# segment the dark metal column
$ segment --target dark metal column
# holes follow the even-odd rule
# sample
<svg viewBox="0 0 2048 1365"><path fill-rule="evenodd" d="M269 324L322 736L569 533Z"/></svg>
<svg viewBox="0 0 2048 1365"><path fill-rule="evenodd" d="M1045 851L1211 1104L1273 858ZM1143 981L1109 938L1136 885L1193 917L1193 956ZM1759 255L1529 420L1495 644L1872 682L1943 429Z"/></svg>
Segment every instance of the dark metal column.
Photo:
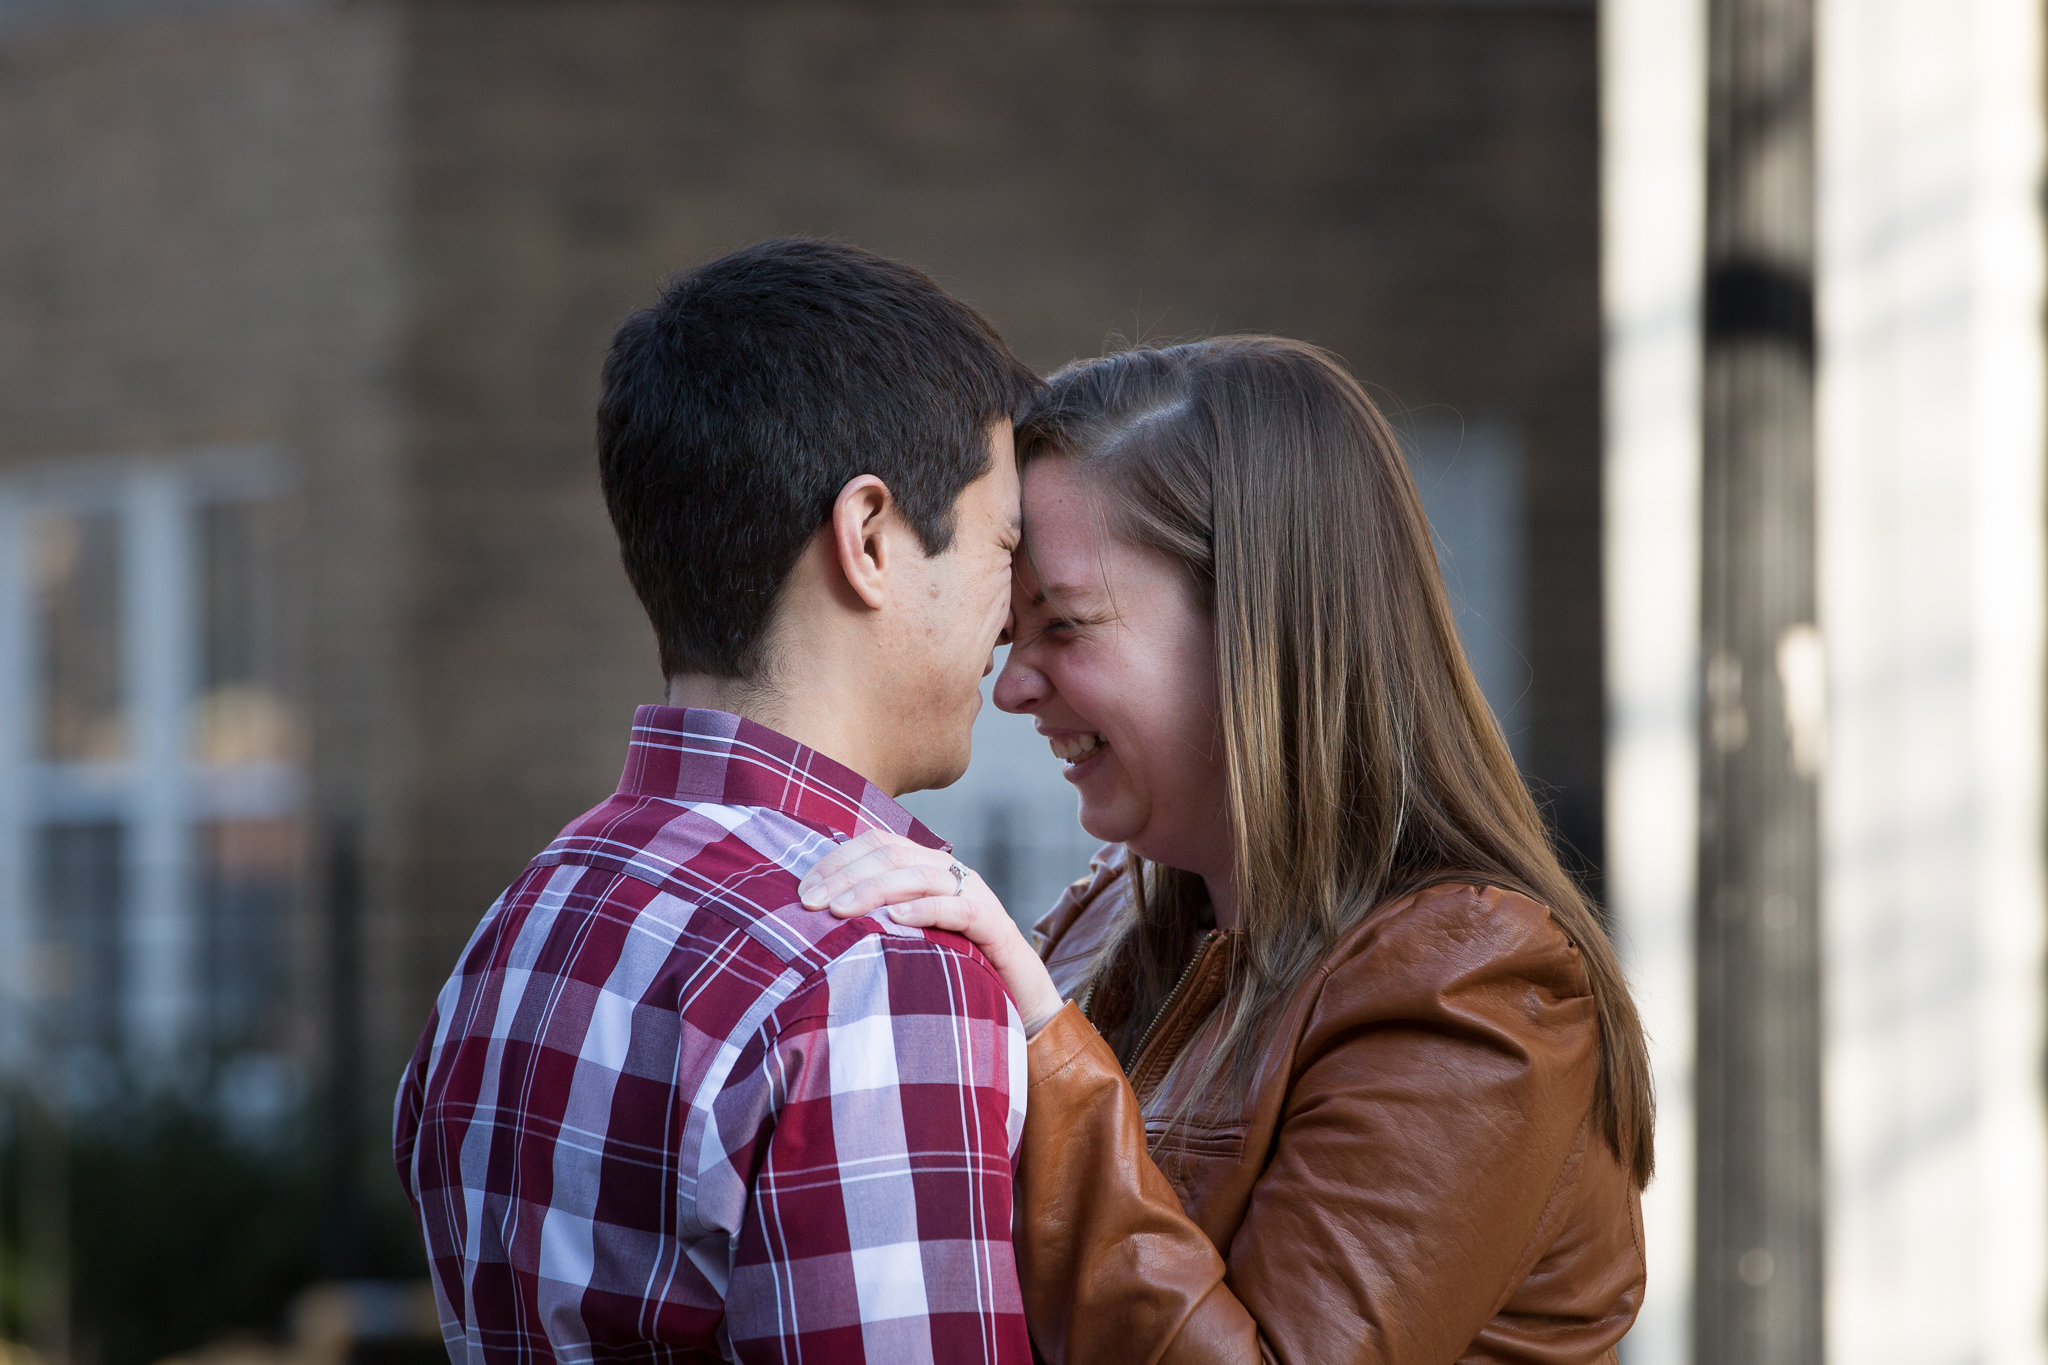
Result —
<svg viewBox="0 0 2048 1365"><path fill-rule="evenodd" d="M329 1184L320 1237L319 1257L323 1274L338 1280L362 1274L363 1232L360 1210L365 1146L363 1138L362 959L361 927L364 892L360 833L353 819L336 819L328 829L327 874L328 1066L324 1141Z"/></svg>
<svg viewBox="0 0 2048 1365"><path fill-rule="evenodd" d="M1699 904L1698 1216L1695 1321L1696 1365L1817 1365L1822 1358L1822 1169L1820 1140L1817 741L1811 723L1818 686L1814 535L1814 73L1812 0L1710 0L1706 316L1704 368L1702 789Z"/></svg>

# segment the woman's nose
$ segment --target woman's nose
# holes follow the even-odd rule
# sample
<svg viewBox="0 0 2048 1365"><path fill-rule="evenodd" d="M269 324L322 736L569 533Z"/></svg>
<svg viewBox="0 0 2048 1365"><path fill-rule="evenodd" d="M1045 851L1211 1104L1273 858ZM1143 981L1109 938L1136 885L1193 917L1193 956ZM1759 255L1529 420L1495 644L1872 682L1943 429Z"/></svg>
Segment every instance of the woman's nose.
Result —
<svg viewBox="0 0 2048 1365"><path fill-rule="evenodd" d="M1005 712L1028 714L1042 703L1049 691L1049 685L1043 674L1032 666L1024 648L1013 644L993 688L993 699L997 707Z"/></svg>

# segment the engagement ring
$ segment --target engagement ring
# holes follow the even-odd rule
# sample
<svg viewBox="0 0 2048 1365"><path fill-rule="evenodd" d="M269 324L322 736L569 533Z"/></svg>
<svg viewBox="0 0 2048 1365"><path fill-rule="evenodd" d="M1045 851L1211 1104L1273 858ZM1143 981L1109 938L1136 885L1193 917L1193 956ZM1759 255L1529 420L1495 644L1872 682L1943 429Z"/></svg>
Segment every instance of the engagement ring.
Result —
<svg viewBox="0 0 2048 1365"><path fill-rule="evenodd" d="M948 869L956 878L955 896L964 895L964 888L967 871L960 862L956 861L950 865Z"/></svg>

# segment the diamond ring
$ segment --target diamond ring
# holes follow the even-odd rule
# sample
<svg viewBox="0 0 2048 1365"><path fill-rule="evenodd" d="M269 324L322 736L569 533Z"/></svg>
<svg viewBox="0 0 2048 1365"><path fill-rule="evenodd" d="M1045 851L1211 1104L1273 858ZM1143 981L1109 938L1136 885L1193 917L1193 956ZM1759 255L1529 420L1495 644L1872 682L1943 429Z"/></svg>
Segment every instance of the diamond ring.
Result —
<svg viewBox="0 0 2048 1365"><path fill-rule="evenodd" d="M956 878L955 896L964 895L964 889L967 871L961 863L955 861L950 864L948 869Z"/></svg>

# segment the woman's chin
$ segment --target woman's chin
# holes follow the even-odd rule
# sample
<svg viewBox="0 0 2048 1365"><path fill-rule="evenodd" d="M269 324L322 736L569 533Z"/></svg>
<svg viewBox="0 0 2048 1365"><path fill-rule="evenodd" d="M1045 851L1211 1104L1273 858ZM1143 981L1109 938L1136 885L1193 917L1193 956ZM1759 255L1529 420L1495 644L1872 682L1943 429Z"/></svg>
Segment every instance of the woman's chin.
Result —
<svg viewBox="0 0 2048 1365"><path fill-rule="evenodd" d="M1142 821L1132 819L1129 813L1107 802L1091 802L1084 791L1079 812L1079 825L1092 838L1108 844L1125 844L1142 831Z"/></svg>

